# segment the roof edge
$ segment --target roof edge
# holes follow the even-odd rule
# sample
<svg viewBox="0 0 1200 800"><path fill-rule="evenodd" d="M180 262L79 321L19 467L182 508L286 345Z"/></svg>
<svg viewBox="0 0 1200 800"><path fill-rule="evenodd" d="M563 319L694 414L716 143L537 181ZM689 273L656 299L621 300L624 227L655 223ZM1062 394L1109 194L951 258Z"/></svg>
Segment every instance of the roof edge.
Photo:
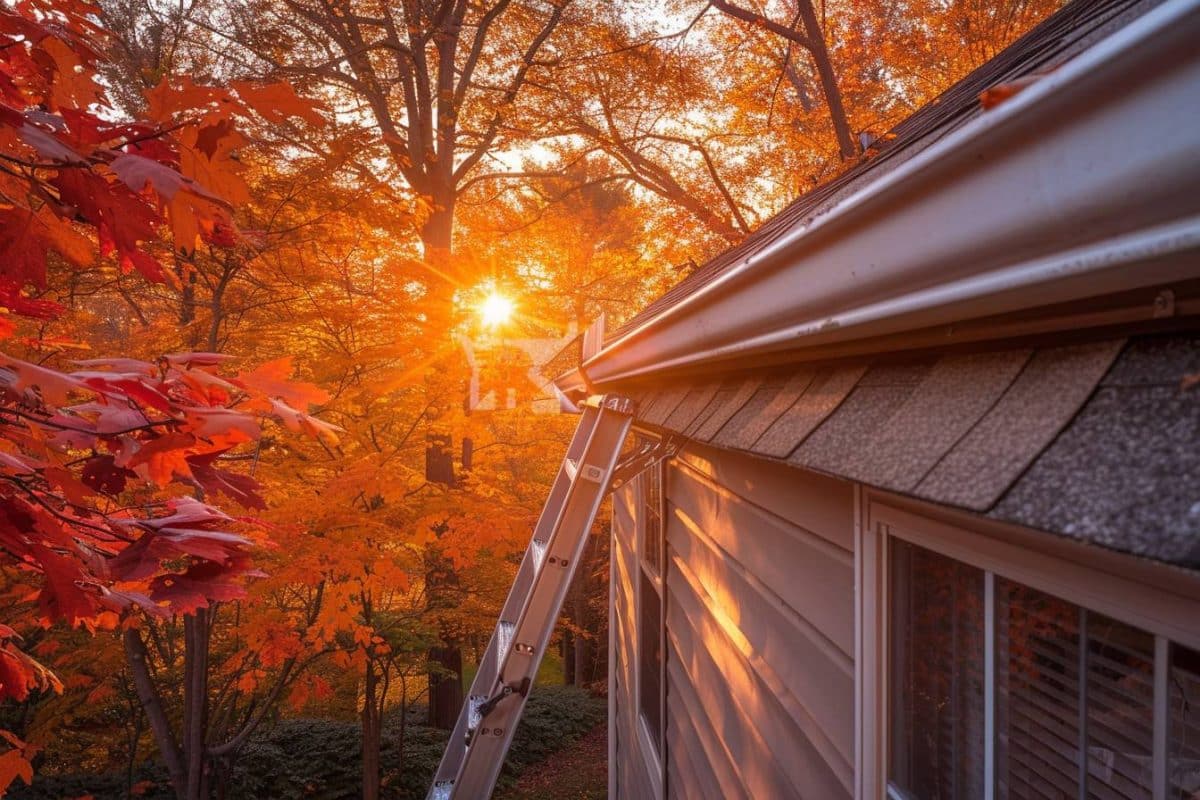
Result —
<svg viewBox="0 0 1200 800"><path fill-rule="evenodd" d="M1195 255L1200 245L1200 140L1190 116L1200 75L1200 5L1193 0L1168 0L1021 92L755 254L681 302L619 337L555 383L566 393L730 359L878 336L1146 287L1195 276Z"/></svg>

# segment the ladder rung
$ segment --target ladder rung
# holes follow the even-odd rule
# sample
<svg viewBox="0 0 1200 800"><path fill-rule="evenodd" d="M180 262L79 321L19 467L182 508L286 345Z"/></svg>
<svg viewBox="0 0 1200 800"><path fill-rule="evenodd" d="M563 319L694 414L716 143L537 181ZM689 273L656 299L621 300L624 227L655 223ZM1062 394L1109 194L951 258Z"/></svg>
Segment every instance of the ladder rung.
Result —
<svg viewBox="0 0 1200 800"><path fill-rule="evenodd" d="M471 695L468 699L468 722L467 727L469 732L477 729L481 720L480 707L486 702L487 698L483 696Z"/></svg>
<svg viewBox="0 0 1200 800"><path fill-rule="evenodd" d="M502 664L512 643L513 636L515 631L515 623L504 621L500 621L496 629L497 645L497 663Z"/></svg>
<svg viewBox="0 0 1200 800"><path fill-rule="evenodd" d="M545 557L545 554L548 546L546 542L536 539L532 539L530 545L530 551L533 559L535 570L540 570Z"/></svg>
<svg viewBox="0 0 1200 800"><path fill-rule="evenodd" d="M530 690L603 499L610 488L635 411L631 400L608 395L588 401L539 519L505 606L471 687L441 761L428 800L481 800L491 795ZM548 554L551 544L555 549L554 559Z"/></svg>

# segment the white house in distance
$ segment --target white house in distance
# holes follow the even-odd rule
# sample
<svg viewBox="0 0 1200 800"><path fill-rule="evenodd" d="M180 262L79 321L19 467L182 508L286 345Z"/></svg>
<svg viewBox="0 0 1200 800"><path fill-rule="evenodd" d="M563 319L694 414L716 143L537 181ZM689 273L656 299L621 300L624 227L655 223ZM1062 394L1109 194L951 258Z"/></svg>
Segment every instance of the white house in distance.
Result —
<svg viewBox="0 0 1200 800"><path fill-rule="evenodd" d="M614 392L637 401L639 436L678 441L679 452L617 492L614 499L610 664L610 796L624 800L774 798L1175 800L1200 796L1200 387L1184 388L1200 370L1200 4L1195 0L1077 0L892 131L872 158L796 202L739 246L709 262L607 339L556 383L569 396ZM1042 75L997 107L981 109L980 91L1032 75Z"/></svg>

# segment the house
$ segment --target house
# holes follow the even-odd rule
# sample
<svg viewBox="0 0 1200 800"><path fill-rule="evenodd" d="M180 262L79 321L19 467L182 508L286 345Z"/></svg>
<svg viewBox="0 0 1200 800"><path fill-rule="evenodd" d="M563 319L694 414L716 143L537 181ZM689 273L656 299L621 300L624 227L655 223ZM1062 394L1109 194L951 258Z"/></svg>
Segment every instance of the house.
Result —
<svg viewBox="0 0 1200 800"><path fill-rule="evenodd" d="M610 796L624 800L733 798L1200 798L1200 388L1183 388L1200 367L1200 8L1196 0L1076 0L895 129L873 157L786 209L742 244L719 256L586 352L580 366L556 380L566 396L617 393L637 402L636 434L679 449L614 494L610 664ZM1030 76L1038 77L996 107L980 108L981 91Z"/></svg>

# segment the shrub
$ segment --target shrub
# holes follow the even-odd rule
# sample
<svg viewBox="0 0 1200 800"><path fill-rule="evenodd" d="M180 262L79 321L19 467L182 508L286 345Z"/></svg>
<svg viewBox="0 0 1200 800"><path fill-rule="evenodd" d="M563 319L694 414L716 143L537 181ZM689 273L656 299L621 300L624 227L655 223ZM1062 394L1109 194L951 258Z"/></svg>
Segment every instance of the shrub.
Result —
<svg viewBox="0 0 1200 800"><path fill-rule="evenodd" d="M230 777L229 800L352 800L361 796L361 745L357 723L303 718L282 720L253 737L239 756ZM536 688L529 699L501 778L502 785L509 784L526 767L541 762L603 721L606 711L604 701L574 687L549 686ZM403 760L399 748L399 720L393 714L384 730L382 752L383 796L389 800L424 800L445 745L447 733L412 723L411 717L405 733ZM32 787L13 787L10 800L63 800L91 794L96 800L126 800L126 781L124 775L90 775L37 776ZM172 800L164 769L157 765L147 765L138 771L135 781L151 781L155 784L139 797L143 800Z"/></svg>

